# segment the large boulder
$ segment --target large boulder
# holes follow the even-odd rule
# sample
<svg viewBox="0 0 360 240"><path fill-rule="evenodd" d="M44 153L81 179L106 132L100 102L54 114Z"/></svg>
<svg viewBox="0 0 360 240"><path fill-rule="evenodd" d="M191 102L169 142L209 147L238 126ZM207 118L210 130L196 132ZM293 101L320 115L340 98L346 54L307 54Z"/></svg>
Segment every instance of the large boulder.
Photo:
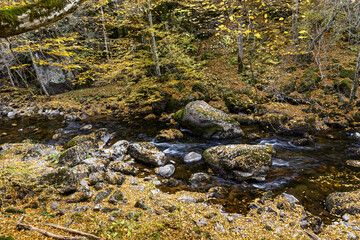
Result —
<svg viewBox="0 0 360 240"><path fill-rule="evenodd" d="M340 216L347 213L352 215L359 214L360 212L360 190L355 190L357 191L347 192L338 192L330 194L326 199L326 207L330 213L336 215Z"/></svg>
<svg viewBox="0 0 360 240"><path fill-rule="evenodd" d="M234 145L227 145L215 146L205 150L203 154L203 158L213 171L221 175L226 178L233 179L237 181L243 181L249 179L264 180L267 175L272 164L272 155L276 153L272 146L260 145L232 144Z"/></svg>
<svg viewBox="0 0 360 240"><path fill-rule="evenodd" d="M137 160L145 163L157 166L162 166L166 164L166 160L165 153L159 150L153 143L147 142L140 142L136 143L133 143L129 145L128 151L131 156L132 157Z"/></svg>
<svg viewBox="0 0 360 240"><path fill-rule="evenodd" d="M52 186L57 189L61 193L63 193L76 192L79 181L78 177L74 173L71 169L67 168L60 168L52 172L47 173L39 177L39 184L41 185Z"/></svg>
<svg viewBox="0 0 360 240"><path fill-rule="evenodd" d="M187 104L185 108L179 112L174 116L176 120L180 122L183 126L187 128L197 135L206 138L235 138L243 135L242 129L240 127L239 123L227 114L220 110L216 109L212 107L204 101L194 101Z"/></svg>

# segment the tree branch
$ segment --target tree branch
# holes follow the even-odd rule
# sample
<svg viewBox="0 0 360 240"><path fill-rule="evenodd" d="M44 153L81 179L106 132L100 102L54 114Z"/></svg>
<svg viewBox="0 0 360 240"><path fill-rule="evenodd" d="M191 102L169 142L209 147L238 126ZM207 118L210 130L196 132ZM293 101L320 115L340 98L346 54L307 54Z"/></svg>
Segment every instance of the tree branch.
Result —
<svg viewBox="0 0 360 240"><path fill-rule="evenodd" d="M86 0L40 0L35 3L28 4L23 6L12 7L7 9L0 9L0 38L4 38L20 34L26 32L48 25L57 21L69 14L75 11L79 4L80 4Z"/></svg>

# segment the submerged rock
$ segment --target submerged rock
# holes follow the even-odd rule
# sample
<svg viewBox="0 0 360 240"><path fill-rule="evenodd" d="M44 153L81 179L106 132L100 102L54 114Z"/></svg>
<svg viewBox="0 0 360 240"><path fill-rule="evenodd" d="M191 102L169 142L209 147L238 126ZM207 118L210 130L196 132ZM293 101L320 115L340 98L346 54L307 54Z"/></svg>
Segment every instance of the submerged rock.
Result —
<svg viewBox="0 0 360 240"><path fill-rule="evenodd" d="M198 153L194 152L191 152L187 154L184 157L184 162L187 163L191 163L201 161L202 157L202 155Z"/></svg>
<svg viewBox="0 0 360 240"><path fill-rule="evenodd" d="M360 212L360 190L355 190L357 191L347 192L338 192L330 194L326 199L326 207L330 213L336 215L341 216L347 213L352 215L359 214Z"/></svg>
<svg viewBox="0 0 360 240"><path fill-rule="evenodd" d="M258 145L235 144L233 145L225 145L212 147L204 151L203 157L206 162L212 169L215 172L226 178L233 179L237 181L243 181L248 179L263 180L267 175L272 164L272 155L276 153L272 146Z"/></svg>
<svg viewBox="0 0 360 240"><path fill-rule="evenodd" d="M65 144L65 148L70 148L78 145L82 145L87 147L88 148L100 148L104 146L111 138L112 137L108 130L104 128L100 129L99 129L88 135L80 135L75 137Z"/></svg>
<svg viewBox="0 0 360 240"><path fill-rule="evenodd" d="M195 134L205 138L234 138L242 136L243 134L242 130L238 122L227 114L220 110L216 109L212 107L204 101L194 101L186 105L185 109L177 113L174 117L177 120L185 127L191 130Z"/></svg>
<svg viewBox="0 0 360 240"><path fill-rule="evenodd" d="M128 149L130 155L137 160L145 163L157 166L162 166L166 164L166 160L165 153L159 150L153 143L147 142L138 142L140 143L136 143L130 144L130 145Z"/></svg>

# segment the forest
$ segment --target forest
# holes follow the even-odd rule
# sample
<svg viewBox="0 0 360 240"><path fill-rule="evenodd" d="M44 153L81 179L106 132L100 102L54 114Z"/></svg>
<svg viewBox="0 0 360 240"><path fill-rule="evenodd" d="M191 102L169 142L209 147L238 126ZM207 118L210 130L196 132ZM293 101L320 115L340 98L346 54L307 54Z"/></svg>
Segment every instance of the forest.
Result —
<svg viewBox="0 0 360 240"><path fill-rule="evenodd" d="M160 239L360 239L360 102L359 93L360 55L360 1L354 0L81 0L1 0L0 8L0 239Z"/></svg>

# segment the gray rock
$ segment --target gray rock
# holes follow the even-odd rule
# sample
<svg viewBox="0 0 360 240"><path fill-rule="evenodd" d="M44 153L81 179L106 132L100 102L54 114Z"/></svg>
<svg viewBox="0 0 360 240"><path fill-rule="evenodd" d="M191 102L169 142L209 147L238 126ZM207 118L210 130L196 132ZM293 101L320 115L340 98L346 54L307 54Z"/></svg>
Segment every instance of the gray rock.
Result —
<svg viewBox="0 0 360 240"><path fill-rule="evenodd" d="M139 169L134 166L133 165L131 162L127 162L125 163L121 161L117 160L118 161L114 161L109 164L108 168L112 170L113 171L120 172L126 175L131 175L135 176L139 173Z"/></svg>
<svg viewBox="0 0 360 240"><path fill-rule="evenodd" d="M153 143L145 142L138 142L140 143L136 143L130 144L130 145L128 149L130 155L135 159L142 162L153 165L157 166L161 166L165 165L167 160L166 161L165 153L159 150Z"/></svg>
<svg viewBox="0 0 360 240"><path fill-rule="evenodd" d="M348 222L350 217L349 218L349 214L345 214L342 216L342 220L346 222Z"/></svg>
<svg viewBox="0 0 360 240"><path fill-rule="evenodd" d="M194 198L189 196L183 196L178 199L178 200L184 203L195 203L198 201Z"/></svg>
<svg viewBox="0 0 360 240"><path fill-rule="evenodd" d="M349 232L351 233L347 233L347 238L350 239L355 239L353 240L358 239L359 239L359 237L355 235L356 234Z"/></svg>
<svg viewBox="0 0 360 240"><path fill-rule="evenodd" d="M171 164L169 164L159 168L157 172L158 175L162 177L168 178L172 176L174 174L175 170L175 166Z"/></svg>
<svg viewBox="0 0 360 240"><path fill-rule="evenodd" d="M88 205L84 205L79 207L78 207L73 210L76 212L87 212L85 211L89 210L89 206Z"/></svg>
<svg viewBox="0 0 360 240"><path fill-rule="evenodd" d="M124 195L123 194L120 190L117 190L109 197L108 202L112 204L117 204L117 202L124 199Z"/></svg>
<svg viewBox="0 0 360 240"><path fill-rule="evenodd" d="M15 117L16 115L16 113L11 111L12 112L8 112L7 115L7 117L11 119Z"/></svg>
<svg viewBox="0 0 360 240"><path fill-rule="evenodd" d="M189 129L195 134L205 138L234 138L239 137L243 135L243 133L238 122L231 117L227 114L222 111L212 107L204 101L194 101L186 105L185 109L177 113L174 117L180 124Z"/></svg>
<svg viewBox="0 0 360 240"><path fill-rule="evenodd" d="M96 196L94 198L94 202L95 204L99 204L101 202L111 194L113 190L113 188L110 188L106 189L96 194Z"/></svg>
<svg viewBox="0 0 360 240"><path fill-rule="evenodd" d="M56 210L60 205L60 204L56 202L52 202L50 205L51 210Z"/></svg>
<svg viewBox="0 0 360 240"><path fill-rule="evenodd" d="M147 206L145 204L145 200L143 199L138 200L135 204L135 207L138 208L145 210L147 210Z"/></svg>
<svg viewBox="0 0 360 240"><path fill-rule="evenodd" d="M202 155L198 153L194 152L191 152L187 154L184 157L184 162L187 163L191 163L201 161L202 157Z"/></svg>
<svg viewBox="0 0 360 240"><path fill-rule="evenodd" d="M69 203L74 203L83 202L88 200L92 197L93 193L94 192L86 190L84 191L80 191L76 192L66 199L66 202Z"/></svg>
<svg viewBox="0 0 360 240"><path fill-rule="evenodd" d="M89 168L88 166L84 164L79 164L81 165L78 165L72 168L73 173L77 176L79 180L81 180L85 178L89 177L90 171L89 172Z"/></svg>
<svg viewBox="0 0 360 240"><path fill-rule="evenodd" d="M45 175L40 176L39 180L39 184L43 184L50 185L54 187L59 190L60 193L64 194L76 191L79 180L75 174L70 170L72 169L64 168L60 168L52 172L44 174Z"/></svg>
<svg viewBox="0 0 360 240"><path fill-rule="evenodd" d="M59 163L63 166L73 167L80 163L80 162L86 158L87 154L87 148L83 145L76 145L66 150L60 155L59 159Z"/></svg>
<svg viewBox="0 0 360 240"><path fill-rule="evenodd" d="M211 168L215 172L226 178L233 179L240 182L249 179L264 180L268 173L272 164L272 155L276 153L272 146L258 145L235 144L229 145L215 146L205 150L202 156L205 161Z"/></svg>
<svg viewBox="0 0 360 240"><path fill-rule="evenodd" d="M327 208L330 213L336 215L341 216L345 214L349 214L353 215L358 214L360 213L360 190L355 190L357 191L347 192L339 192L330 194L326 199L325 203Z"/></svg>
<svg viewBox="0 0 360 240"><path fill-rule="evenodd" d="M99 204L97 204L93 207L93 211L100 211L102 208L103 207Z"/></svg>
<svg viewBox="0 0 360 240"><path fill-rule="evenodd" d="M91 173L89 176L89 181L90 185L94 185L100 182L104 182L105 180L106 173L104 172L97 172L95 173Z"/></svg>
<svg viewBox="0 0 360 240"><path fill-rule="evenodd" d="M125 140L121 140L112 145L113 151L112 156L114 160L122 160L125 155L126 155L128 150L129 142Z"/></svg>
<svg viewBox="0 0 360 240"><path fill-rule="evenodd" d="M108 171L110 172L106 172L105 180L110 184L117 185L121 185L123 184L125 180L125 176L120 173L112 172Z"/></svg>
<svg viewBox="0 0 360 240"><path fill-rule="evenodd" d="M301 218L300 224L301 228L305 229L309 229L310 228L313 232L317 234L321 232L321 229L323 224L322 219L316 216L310 215L306 217L302 219Z"/></svg>
<svg viewBox="0 0 360 240"><path fill-rule="evenodd" d="M189 180L191 180L189 181L193 183L200 182L206 182L210 180L211 178L211 176L209 174L200 172L201 173L196 173L192 174Z"/></svg>

